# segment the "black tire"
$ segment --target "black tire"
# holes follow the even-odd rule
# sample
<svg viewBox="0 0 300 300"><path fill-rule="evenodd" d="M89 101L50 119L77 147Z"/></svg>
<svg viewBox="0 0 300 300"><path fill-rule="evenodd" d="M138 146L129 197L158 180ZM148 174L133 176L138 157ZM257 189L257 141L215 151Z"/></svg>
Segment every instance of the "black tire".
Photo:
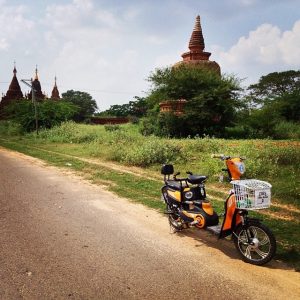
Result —
<svg viewBox="0 0 300 300"><path fill-rule="evenodd" d="M250 221L247 225L238 227L234 234L234 240L235 246L244 261L251 264L257 265L261 265L265 264L271 260L274 256L276 251L276 240L273 234L269 228L261 223L255 222ZM247 234L247 232L251 240L249 244Z"/></svg>
<svg viewBox="0 0 300 300"><path fill-rule="evenodd" d="M174 233L182 230L183 229L183 225L179 216L175 211L174 213L172 213L168 214L168 218L171 232ZM168 211L172 211L168 205L167 204L167 209Z"/></svg>

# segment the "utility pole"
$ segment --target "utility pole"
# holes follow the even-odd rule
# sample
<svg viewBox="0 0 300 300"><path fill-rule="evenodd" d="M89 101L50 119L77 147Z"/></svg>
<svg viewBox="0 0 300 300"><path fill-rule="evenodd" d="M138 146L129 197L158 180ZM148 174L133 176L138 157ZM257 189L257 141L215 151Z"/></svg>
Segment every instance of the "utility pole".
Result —
<svg viewBox="0 0 300 300"><path fill-rule="evenodd" d="M35 121L36 133L38 136L38 114L36 101L35 96L35 92L36 92L33 85L33 81L32 79L28 80L30 79L21 79L22 82L26 85L31 88L32 96L32 102L34 106L35 116ZM31 83L28 83L29 82Z"/></svg>

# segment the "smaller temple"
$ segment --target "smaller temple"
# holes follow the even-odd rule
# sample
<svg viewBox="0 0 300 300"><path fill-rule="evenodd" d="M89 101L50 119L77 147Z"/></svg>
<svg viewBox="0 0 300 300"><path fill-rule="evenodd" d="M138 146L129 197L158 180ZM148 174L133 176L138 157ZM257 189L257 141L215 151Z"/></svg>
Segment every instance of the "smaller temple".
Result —
<svg viewBox="0 0 300 300"><path fill-rule="evenodd" d="M58 90L56 81L57 79L55 75L55 81L53 89L51 95L51 99L58 100L60 99L59 91Z"/></svg>
<svg viewBox="0 0 300 300"><path fill-rule="evenodd" d="M7 92L5 96L2 97L2 101L0 103L0 108L2 108L9 103L14 100L18 100L23 99L23 94L20 87L16 74L17 74L17 72L15 64L14 63L13 75L14 73L12 80L10 84Z"/></svg>
<svg viewBox="0 0 300 300"><path fill-rule="evenodd" d="M32 86L34 87L35 91L35 99L40 101L46 98L45 93L44 95L41 89L41 85L38 77L38 73L37 66L36 67L35 74L35 78L32 82ZM32 99L32 91L30 91L27 96L28 99Z"/></svg>
<svg viewBox="0 0 300 300"><path fill-rule="evenodd" d="M160 108L160 112L165 113L171 112L177 116L179 116L183 114L184 105L186 104L187 100L183 99L178 99L180 100L167 100L159 103Z"/></svg>

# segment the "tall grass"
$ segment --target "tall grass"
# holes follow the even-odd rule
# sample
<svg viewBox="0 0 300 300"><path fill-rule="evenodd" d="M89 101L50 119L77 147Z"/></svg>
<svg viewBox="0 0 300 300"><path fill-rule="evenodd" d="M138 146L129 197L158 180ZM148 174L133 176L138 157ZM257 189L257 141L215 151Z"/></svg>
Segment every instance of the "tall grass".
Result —
<svg viewBox="0 0 300 300"><path fill-rule="evenodd" d="M0 136L15 136L22 135L24 131L20 124L14 122L9 120L3 120L1 121L0 122Z"/></svg>
<svg viewBox="0 0 300 300"><path fill-rule="evenodd" d="M171 139L152 136L145 137L140 134L137 125L107 126L86 125L67 122L51 129L41 131L38 138L33 133L26 138L34 139L34 143L43 143L57 145L63 145L65 154L69 151L79 151L81 155L94 157L118 162L123 164L150 168L158 172L162 163L174 163L175 169L184 172L189 170L210 176L210 182L218 180L223 164L220 160L212 159L210 154L217 153L223 153L229 155L246 156L246 178L255 178L271 182L273 186L273 195L285 202L300 206L300 141L244 140L232 140L218 139L206 137L202 138ZM72 147L66 145L72 143Z"/></svg>

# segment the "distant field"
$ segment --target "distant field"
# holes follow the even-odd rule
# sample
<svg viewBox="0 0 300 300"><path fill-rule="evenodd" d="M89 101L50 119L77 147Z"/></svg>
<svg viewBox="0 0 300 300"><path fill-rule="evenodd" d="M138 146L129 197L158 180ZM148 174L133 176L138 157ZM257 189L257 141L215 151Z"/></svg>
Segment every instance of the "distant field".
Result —
<svg viewBox="0 0 300 300"><path fill-rule="evenodd" d="M300 269L300 175L300 141L244 140L229 140L209 138L172 139L160 138L152 136L146 138L140 134L137 125L109 126L96 126L68 123L50 130L41 131L38 137L34 134L18 135L4 123L0 124L0 145L43 159L53 164L70 168L79 171L90 179L97 183L107 185L109 189L120 195L154 208L163 209L163 205L159 200L160 187L162 182L160 178L160 167L162 163L169 162L174 164L175 169L184 173L189 170L199 174L208 175L208 192L217 210L221 211L223 205L221 200L225 197L225 191L230 188L230 183L219 183L218 179L224 164L219 160L210 158L212 153L221 153L229 155L237 155L246 157L246 177L264 180L272 183L273 206L258 215L274 232L278 240L279 248L277 258L290 262Z"/></svg>

